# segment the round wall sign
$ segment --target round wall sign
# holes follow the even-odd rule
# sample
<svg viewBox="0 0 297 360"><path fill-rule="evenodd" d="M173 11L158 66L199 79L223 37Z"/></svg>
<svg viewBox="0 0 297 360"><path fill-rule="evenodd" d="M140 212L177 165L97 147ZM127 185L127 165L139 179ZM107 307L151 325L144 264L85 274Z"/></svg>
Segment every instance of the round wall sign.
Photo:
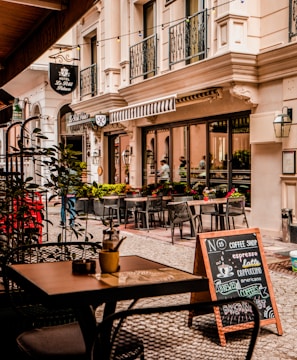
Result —
<svg viewBox="0 0 297 360"><path fill-rule="evenodd" d="M103 169L102 166L98 166L97 172L100 177L103 173Z"/></svg>

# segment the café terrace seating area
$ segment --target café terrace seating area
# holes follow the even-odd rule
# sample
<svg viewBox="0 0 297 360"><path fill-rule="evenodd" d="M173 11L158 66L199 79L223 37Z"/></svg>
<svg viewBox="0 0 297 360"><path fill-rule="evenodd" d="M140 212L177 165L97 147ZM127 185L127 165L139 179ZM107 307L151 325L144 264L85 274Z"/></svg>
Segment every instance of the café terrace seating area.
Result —
<svg viewBox="0 0 297 360"><path fill-rule="evenodd" d="M234 359L250 359L255 345L260 323L258 311L252 302L244 298L238 299L242 308L248 306L250 314L248 325L243 324L242 328L225 332L220 326L224 307L232 306L234 301L204 302L189 302L189 294L198 288L204 292L208 286L207 279L172 268L165 268L167 272L158 273L158 279L154 277L161 264L134 257L120 260L119 274L131 274L133 283L133 288L128 281L123 288L114 288L114 277L99 275L94 281L88 272L80 276L85 276L81 290L77 281L72 283L76 274L69 264L75 258L93 259L97 260L102 244L94 242L57 242L51 241L12 248L2 260L3 296L1 300L4 311L0 311L1 321L8 323L8 331L4 346L10 348L14 359L112 359L116 360L127 359L211 359L215 358ZM244 197L240 196L232 198L232 212L227 198L198 200L187 194L177 196L154 194L150 195L136 194L115 194L102 196L103 212L97 218L107 223L111 221L120 228L143 233L152 233L159 229L170 237L172 244L178 239L194 239L196 233L211 230L212 217L215 216L219 227L228 229L235 226L234 217L241 216L243 226L249 226L243 209ZM84 202L83 209L77 203L77 217L84 217L86 212L94 213L93 208ZM207 204L215 205L217 213L203 213L202 208ZM93 288L97 280L102 281L103 287ZM59 275L60 264L66 269ZM137 274L137 280L132 277Z"/></svg>

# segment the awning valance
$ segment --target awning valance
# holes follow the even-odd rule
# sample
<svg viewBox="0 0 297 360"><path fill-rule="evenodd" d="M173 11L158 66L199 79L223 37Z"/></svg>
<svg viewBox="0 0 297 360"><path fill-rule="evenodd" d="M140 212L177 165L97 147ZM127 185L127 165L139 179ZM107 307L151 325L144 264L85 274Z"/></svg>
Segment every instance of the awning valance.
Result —
<svg viewBox="0 0 297 360"><path fill-rule="evenodd" d="M171 95L171 96L155 99L121 108L119 109L109 111L109 121L111 124L135 119L154 116L165 113L176 111L175 103L176 95Z"/></svg>

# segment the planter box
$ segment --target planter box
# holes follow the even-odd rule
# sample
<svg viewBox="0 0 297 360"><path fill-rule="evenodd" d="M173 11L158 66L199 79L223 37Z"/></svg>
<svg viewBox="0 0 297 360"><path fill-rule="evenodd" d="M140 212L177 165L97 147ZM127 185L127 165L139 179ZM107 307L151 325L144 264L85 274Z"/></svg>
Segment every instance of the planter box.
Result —
<svg viewBox="0 0 297 360"><path fill-rule="evenodd" d="M103 214L103 202L99 199L94 199L93 202L93 210L95 215L98 216L102 216Z"/></svg>

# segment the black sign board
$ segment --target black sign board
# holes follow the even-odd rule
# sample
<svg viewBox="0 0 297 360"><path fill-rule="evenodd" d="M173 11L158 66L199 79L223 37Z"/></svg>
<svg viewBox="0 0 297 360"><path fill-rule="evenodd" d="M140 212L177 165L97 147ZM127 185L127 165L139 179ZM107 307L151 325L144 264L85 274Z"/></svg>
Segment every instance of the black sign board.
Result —
<svg viewBox="0 0 297 360"><path fill-rule="evenodd" d="M194 273L207 276L209 280L209 291L211 300L222 299L229 299L241 297L251 299L256 304L260 314L261 325L267 324L276 323L280 335L282 331L269 274L259 229L254 229L232 230L198 234L197 240L195 260ZM236 331L236 325L243 324L251 322L253 317L252 310L244 303L235 303L227 308L220 308L220 326L224 329L232 326ZM192 301L197 301L197 294L192 294Z"/></svg>
<svg viewBox="0 0 297 360"><path fill-rule="evenodd" d="M50 84L53 89L54 90L61 95L66 95L74 91L77 85L78 70L78 66L74 65L63 64L49 63L49 74Z"/></svg>

